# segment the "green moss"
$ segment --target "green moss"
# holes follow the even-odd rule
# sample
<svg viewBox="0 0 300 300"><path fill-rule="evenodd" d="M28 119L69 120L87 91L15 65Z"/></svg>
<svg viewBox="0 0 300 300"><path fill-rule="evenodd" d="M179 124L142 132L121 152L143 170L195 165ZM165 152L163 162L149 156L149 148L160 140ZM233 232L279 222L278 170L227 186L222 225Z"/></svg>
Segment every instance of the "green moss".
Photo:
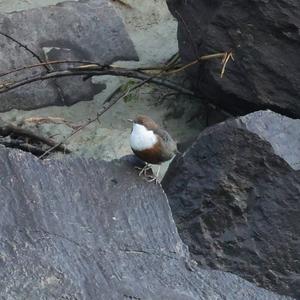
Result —
<svg viewBox="0 0 300 300"><path fill-rule="evenodd" d="M129 81L122 85L121 88L122 93L125 93L131 89L136 83L134 80L129 80ZM136 99L136 95L135 91L130 93L124 97L124 102L126 103L134 101Z"/></svg>

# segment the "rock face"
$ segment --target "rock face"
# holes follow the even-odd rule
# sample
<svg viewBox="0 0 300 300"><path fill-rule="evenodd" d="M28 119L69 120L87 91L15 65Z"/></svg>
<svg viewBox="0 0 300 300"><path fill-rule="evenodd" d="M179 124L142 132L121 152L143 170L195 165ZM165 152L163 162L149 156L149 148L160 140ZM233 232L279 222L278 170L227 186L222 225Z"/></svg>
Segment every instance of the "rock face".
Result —
<svg viewBox="0 0 300 300"><path fill-rule="evenodd" d="M268 108L292 116L300 116L300 104L299 100L300 88L300 60L299 56L300 36L300 2L296 0L266 1L262 0L232 1L216 0L212 1L202 0L167 0L169 7L179 23L178 34L180 53L184 62L192 61L198 55L227 51L232 48L236 62L228 64L224 78L220 79L220 61L212 61L190 70L190 74L196 89L216 103L237 114Z"/></svg>
<svg viewBox="0 0 300 300"><path fill-rule="evenodd" d="M176 300L211 299L288 299L262 289L232 274L217 271L201 270L191 261L186 247L179 238L166 197L159 185L149 184L137 175L129 161L119 161L109 162L66 158L65 162L52 160L41 161L30 155L0 147L1 178L0 183L1 220L0 231L1 240L0 247L0 296L6 299L146 299L172 299Z"/></svg>
<svg viewBox="0 0 300 300"><path fill-rule="evenodd" d="M171 208L182 239L188 245L193 257L201 265L232 272L260 285L286 295L291 295L300 298L300 265L299 261L300 251L300 173L290 166L296 166L294 156L299 156L299 147L289 154L288 147L299 140L299 126L292 131L286 131L286 127L294 121L279 116L271 112L259 112L220 124L203 131L191 147L180 157L173 161L163 182L163 186L169 199ZM281 134L276 126L280 123Z"/></svg>
<svg viewBox="0 0 300 300"><path fill-rule="evenodd" d="M104 64L109 64L116 60L137 59L134 47L119 16L107 0L68 2L52 6L5 14L0 14L0 31L25 45L43 60L70 60L95 61ZM24 109L31 109L51 105L70 105L79 101L90 100L105 87L101 84L95 85L90 80L83 82L81 78L74 78L55 79L43 82L36 82L0 95L0 111L6 111L13 108ZM15 42L0 34L0 66L1 72L39 63L38 59ZM47 71L43 66L11 74L1 78L1 83L14 81L33 76ZM49 68L59 69L58 65L54 65Z"/></svg>

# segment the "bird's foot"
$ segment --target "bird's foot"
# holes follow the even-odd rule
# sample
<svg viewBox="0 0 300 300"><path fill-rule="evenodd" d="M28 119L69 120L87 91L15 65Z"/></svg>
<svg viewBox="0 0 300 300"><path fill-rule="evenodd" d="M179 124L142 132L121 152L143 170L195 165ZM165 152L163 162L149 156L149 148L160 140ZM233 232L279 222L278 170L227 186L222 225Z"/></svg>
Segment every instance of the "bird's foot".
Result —
<svg viewBox="0 0 300 300"><path fill-rule="evenodd" d="M160 181L158 181L158 176L160 168L160 166L156 175L146 173L150 170L152 171L150 164L144 164L146 165L142 168L136 166L135 169L139 170L139 176L143 176L147 182L155 182L156 184Z"/></svg>
<svg viewBox="0 0 300 300"><path fill-rule="evenodd" d="M155 182L155 184L158 184L159 183L158 178L157 176L153 175L147 175L149 176L145 176L145 180L150 183L151 182Z"/></svg>
<svg viewBox="0 0 300 300"><path fill-rule="evenodd" d="M139 170L139 176L145 175L143 176L147 177L148 176L147 171L151 169L151 166L149 164L145 164L145 166L143 168L135 166L135 169Z"/></svg>

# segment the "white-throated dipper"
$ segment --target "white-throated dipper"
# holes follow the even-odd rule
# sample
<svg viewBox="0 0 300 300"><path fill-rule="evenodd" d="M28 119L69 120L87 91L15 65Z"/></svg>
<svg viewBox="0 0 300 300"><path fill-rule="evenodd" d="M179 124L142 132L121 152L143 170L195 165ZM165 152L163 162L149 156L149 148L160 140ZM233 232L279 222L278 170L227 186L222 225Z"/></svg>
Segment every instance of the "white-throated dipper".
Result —
<svg viewBox="0 0 300 300"><path fill-rule="evenodd" d="M150 117L143 115L139 115L133 120L128 120L133 122L133 125L130 137L130 145L133 151L137 157L146 162L145 166L141 171L139 175L144 174L146 175L146 171L150 168L148 164L160 164L171 159L178 152L176 143L167 131L159 127ZM158 169L156 177L152 176L151 175L152 179L150 181L156 180L159 173L160 165Z"/></svg>

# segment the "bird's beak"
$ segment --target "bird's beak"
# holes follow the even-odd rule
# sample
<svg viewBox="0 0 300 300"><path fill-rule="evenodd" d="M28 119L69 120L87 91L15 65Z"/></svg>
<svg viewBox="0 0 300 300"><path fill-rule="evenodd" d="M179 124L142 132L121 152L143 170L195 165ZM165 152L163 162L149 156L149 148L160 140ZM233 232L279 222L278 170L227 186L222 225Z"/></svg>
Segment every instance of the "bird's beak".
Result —
<svg viewBox="0 0 300 300"><path fill-rule="evenodd" d="M133 120L131 119L128 119L126 120L130 122L133 123Z"/></svg>

